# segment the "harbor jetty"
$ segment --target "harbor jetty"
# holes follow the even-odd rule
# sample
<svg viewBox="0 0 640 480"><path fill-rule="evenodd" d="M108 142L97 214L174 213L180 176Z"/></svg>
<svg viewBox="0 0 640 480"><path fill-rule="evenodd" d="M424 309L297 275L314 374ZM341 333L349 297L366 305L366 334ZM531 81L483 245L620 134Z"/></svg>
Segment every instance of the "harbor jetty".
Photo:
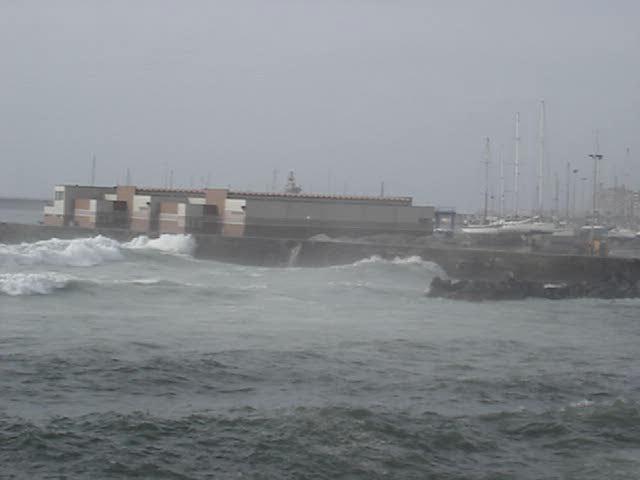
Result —
<svg viewBox="0 0 640 480"><path fill-rule="evenodd" d="M512 276L500 281L480 280L452 280L435 277L432 281L426 295L432 297L471 301L498 300L519 300L527 298L563 299L578 298L603 298L607 299L628 298L640 298L640 281L633 282L621 275L613 274L608 280L597 280L585 279L579 282L565 283L549 283L541 281L519 280Z"/></svg>
<svg viewBox="0 0 640 480"><path fill-rule="evenodd" d="M389 259L417 256L437 264L453 279L500 282L510 277L523 281L575 284L586 281L593 283L607 282L614 278L635 285L640 279L640 259L631 258L520 252L487 248L463 248L455 246L422 246L418 244L401 244L352 241L341 241L314 238L306 239L242 236L236 237L216 234L192 234L196 242L195 257L233 263L277 267L295 266L302 267L317 267L347 264L373 256ZM66 227L4 223L0 225L0 244L30 242L55 238L75 238L102 235L121 241L126 241L140 234L123 229Z"/></svg>

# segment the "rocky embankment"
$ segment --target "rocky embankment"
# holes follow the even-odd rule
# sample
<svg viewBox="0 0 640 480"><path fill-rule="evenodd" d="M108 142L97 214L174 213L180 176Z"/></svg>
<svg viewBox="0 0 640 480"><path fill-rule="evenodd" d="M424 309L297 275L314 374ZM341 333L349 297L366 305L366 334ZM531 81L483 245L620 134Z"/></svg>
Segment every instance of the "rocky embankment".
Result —
<svg viewBox="0 0 640 480"><path fill-rule="evenodd" d="M427 296L460 300L473 301L519 300L530 297L551 299L592 298L614 299L619 298L640 298L640 282L630 281L621 276L614 275L607 279L600 281L584 281L572 283L553 283L525 280L519 280L513 277L500 281L478 280L462 280L454 281L435 277L432 281Z"/></svg>

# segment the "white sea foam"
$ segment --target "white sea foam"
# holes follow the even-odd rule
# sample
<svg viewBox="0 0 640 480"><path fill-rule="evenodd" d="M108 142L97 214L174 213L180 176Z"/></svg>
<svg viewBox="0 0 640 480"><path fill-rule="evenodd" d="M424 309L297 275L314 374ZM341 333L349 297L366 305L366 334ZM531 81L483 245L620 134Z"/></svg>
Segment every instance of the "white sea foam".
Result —
<svg viewBox="0 0 640 480"><path fill-rule="evenodd" d="M385 259L378 255L372 255L374 256L359 260L348 266L357 267L375 264L384 265L407 266L421 266L439 275L444 276L445 274L439 265L433 262L424 260L419 256L399 257L395 257L392 259Z"/></svg>
<svg viewBox="0 0 640 480"><path fill-rule="evenodd" d="M594 405L594 402L586 399L584 399L577 402L571 403L570 406L574 408L586 408Z"/></svg>
<svg viewBox="0 0 640 480"><path fill-rule="evenodd" d="M373 256L363 259L354 262L354 266L370 264L382 264L405 265L433 265L433 263L424 261L421 257L417 256L403 257L396 257L392 259L385 259L378 255L373 255Z"/></svg>
<svg viewBox="0 0 640 480"><path fill-rule="evenodd" d="M191 235L177 234L163 234L153 240L146 236L141 236L121 245L125 248L135 250L154 250L174 254L191 255L194 251L196 246L195 241Z"/></svg>
<svg viewBox="0 0 640 480"><path fill-rule="evenodd" d="M72 278L58 273L50 272L45 273L14 273L0 274L0 292L11 296L34 295L38 294L43 295L50 294L56 290L66 287Z"/></svg>
<svg viewBox="0 0 640 480"><path fill-rule="evenodd" d="M88 267L123 259L123 250L152 250L171 254L188 255L192 254L195 248L195 240L189 235L175 235L163 234L159 238L151 239L146 236L140 236L126 243L121 243L115 240L99 235L95 237L66 240L56 238L32 243L25 243L13 245L0 244L0 266L8 267L15 266L42 265L82 267Z"/></svg>
<svg viewBox="0 0 640 480"><path fill-rule="evenodd" d="M108 261L116 261L122 258L119 242L101 235L91 238L82 238L69 240L55 239L12 245L0 244L0 266L23 265L42 265L69 266L86 267L101 264Z"/></svg>

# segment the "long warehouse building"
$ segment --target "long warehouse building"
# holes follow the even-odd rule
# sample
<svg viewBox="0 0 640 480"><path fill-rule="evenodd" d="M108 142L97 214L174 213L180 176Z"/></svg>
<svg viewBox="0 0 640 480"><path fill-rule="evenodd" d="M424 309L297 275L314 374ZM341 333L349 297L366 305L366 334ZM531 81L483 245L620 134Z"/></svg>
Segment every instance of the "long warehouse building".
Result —
<svg viewBox="0 0 640 480"><path fill-rule="evenodd" d="M209 233L236 236L258 236L304 238L318 234L359 236L381 233L432 234L435 210L432 206L414 206L411 197L385 197L284 193L239 192L221 188L192 189L188 190L145 188L133 186L104 187L71 185L59 185L54 188L54 202L44 208L44 223L48 225L67 226L81 226L87 228L120 228L142 233Z"/></svg>

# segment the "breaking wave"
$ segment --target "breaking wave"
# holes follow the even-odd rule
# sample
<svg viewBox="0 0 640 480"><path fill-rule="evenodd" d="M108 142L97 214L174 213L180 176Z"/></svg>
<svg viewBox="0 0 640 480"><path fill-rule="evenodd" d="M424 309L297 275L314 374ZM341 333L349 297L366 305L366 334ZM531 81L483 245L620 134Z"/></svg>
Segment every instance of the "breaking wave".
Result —
<svg viewBox="0 0 640 480"><path fill-rule="evenodd" d="M89 238L81 238L68 240L56 239L13 245L0 244L0 267L41 265L81 267L89 267L123 259L123 250L137 251L146 250L157 251L170 254L191 255L195 248L195 240L189 235L172 235L164 234L155 240L145 236L140 236L126 243L122 243L101 235Z"/></svg>
<svg viewBox="0 0 640 480"><path fill-rule="evenodd" d="M345 267L360 267L381 265L384 266L413 266L422 267L435 275L446 276L445 272L443 270L437 263L424 260L420 256L398 257L397 256L391 259L386 259L378 255L373 255L373 256L359 260ZM336 267L338 268L345 268L344 267Z"/></svg>
<svg viewBox="0 0 640 480"><path fill-rule="evenodd" d="M0 274L0 292L12 296L35 295L45 295L66 287L72 279L68 276L52 272L45 273L20 273Z"/></svg>
<svg viewBox="0 0 640 480"><path fill-rule="evenodd" d="M0 265L4 266L21 265L43 265L88 267L104 263L108 261L117 261L123 258L119 242L100 235L95 237L66 240L56 239L13 245L0 244Z"/></svg>
<svg viewBox="0 0 640 480"><path fill-rule="evenodd" d="M424 261L420 256L400 257L396 257L392 259L385 259L377 255L373 255L373 256L354 262L354 266L370 264L381 264L404 265L436 265L432 262Z"/></svg>
<svg viewBox="0 0 640 480"><path fill-rule="evenodd" d="M168 253L187 255L192 255L196 246L195 241L191 235L177 234L163 234L153 240L146 236L141 236L121 245L125 248L135 250L155 250Z"/></svg>

